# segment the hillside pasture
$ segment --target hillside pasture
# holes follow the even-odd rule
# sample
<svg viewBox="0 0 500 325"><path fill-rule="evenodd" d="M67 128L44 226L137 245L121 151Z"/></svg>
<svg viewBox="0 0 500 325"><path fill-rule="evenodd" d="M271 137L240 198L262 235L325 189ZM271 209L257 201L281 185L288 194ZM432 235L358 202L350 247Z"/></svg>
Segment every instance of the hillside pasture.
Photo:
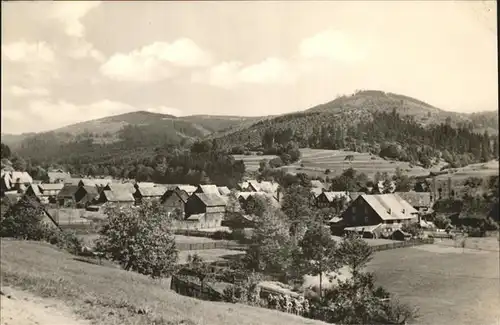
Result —
<svg viewBox="0 0 500 325"><path fill-rule="evenodd" d="M498 252L468 248L464 249L451 246L444 246L437 244L383 251L375 253L374 259L369 263L368 270L375 273L376 282L398 296L402 301L418 308L420 316L416 323L423 325L440 324L498 324L500 316L499 264Z"/></svg>
<svg viewBox="0 0 500 325"><path fill-rule="evenodd" d="M2 285L25 290L40 296L64 301L69 307L83 318L102 325L120 324L127 325L147 324L168 325L195 325L199 324L210 325L262 325L287 324L292 325L321 324L325 323L271 310L238 304L232 304L203 301L177 294L170 290L170 283L169 279L157 280L131 272L77 261L74 257L47 244L23 241L7 240L1 239L2 258L1 263L1 271Z"/></svg>
<svg viewBox="0 0 500 325"><path fill-rule="evenodd" d="M265 160L271 160L277 157L276 155L261 155L261 156L253 154L254 155L233 155L233 157L237 160L241 160L245 163L245 167L247 171L256 171L259 169L259 165L260 161Z"/></svg>

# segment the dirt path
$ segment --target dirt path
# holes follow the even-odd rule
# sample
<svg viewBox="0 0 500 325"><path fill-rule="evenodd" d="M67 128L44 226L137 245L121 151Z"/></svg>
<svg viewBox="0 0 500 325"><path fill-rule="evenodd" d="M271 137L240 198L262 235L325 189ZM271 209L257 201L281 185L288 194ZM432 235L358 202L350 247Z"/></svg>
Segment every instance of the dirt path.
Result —
<svg viewBox="0 0 500 325"><path fill-rule="evenodd" d="M1 300L0 305L0 325L90 325L89 321L82 320L72 313L70 309L61 302L52 299L40 298L29 293L11 288L2 287L0 297Z"/></svg>

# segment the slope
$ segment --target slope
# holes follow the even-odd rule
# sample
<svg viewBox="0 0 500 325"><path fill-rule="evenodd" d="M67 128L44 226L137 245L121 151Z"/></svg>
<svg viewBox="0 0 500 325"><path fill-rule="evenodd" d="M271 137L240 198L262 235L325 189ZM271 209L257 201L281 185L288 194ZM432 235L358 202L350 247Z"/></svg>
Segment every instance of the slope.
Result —
<svg viewBox="0 0 500 325"><path fill-rule="evenodd" d="M247 143L254 145L260 144L261 138L266 129L282 130L289 128L300 137L308 137L314 128L325 126L337 125L347 128L357 125L359 122L372 120L373 113L385 112L389 113L395 110L402 116L410 116L420 125L427 126L449 122L452 126L469 125L477 132L482 132L486 130L492 134L498 134L498 112L482 112L471 114L467 114L445 111L417 99L402 95L375 90L358 91L350 96L341 96L330 102L313 107L302 112L291 113L260 121L246 128L222 135L214 134L213 137L219 137L221 142L227 145L243 145Z"/></svg>
<svg viewBox="0 0 500 325"><path fill-rule="evenodd" d="M169 289L169 281L154 280L133 272L76 261L73 256L58 250L47 244L32 242L8 240L2 239L1 244L2 257L1 262L1 270L2 284L27 290L36 294L65 301L78 313L98 324L122 324L195 325L199 324L210 325L238 324L242 325L291 324L289 325L321 324L325 323L271 310L240 305L204 301L179 295ZM148 312L137 312L142 309Z"/></svg>

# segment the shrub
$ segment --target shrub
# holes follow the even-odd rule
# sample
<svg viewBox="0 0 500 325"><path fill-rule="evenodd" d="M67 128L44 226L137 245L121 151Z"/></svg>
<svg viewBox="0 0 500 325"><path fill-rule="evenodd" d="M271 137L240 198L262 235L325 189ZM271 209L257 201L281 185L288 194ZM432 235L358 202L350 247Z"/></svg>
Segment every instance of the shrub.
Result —
<svg viewBox="0 0 500 325"><path fill-rule="evenodd" d="M283 162L281 158L277 157L269 161L269 165L273 168L278 168L282 166L283 166Z"/></svg>
<svg viewBox="0 0 500 325"><path fill-rule="evenodd" d="M109 207L105 213L109 216L100 231L100 236L96 242L97 250L104 253L106 257L119 263L126 270L131 270L154 277L160 277L170 275L173 271L178 258L178 253L175 247L174 237L171 230L171 223L162 205L157 202L145 202L141 205L134 207Z"/></svg>

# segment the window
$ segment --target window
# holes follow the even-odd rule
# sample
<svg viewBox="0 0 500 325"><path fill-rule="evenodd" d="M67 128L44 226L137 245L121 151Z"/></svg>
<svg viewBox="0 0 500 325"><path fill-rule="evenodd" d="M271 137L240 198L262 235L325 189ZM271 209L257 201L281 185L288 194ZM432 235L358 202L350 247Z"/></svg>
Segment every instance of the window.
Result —
<svg viewBox="0 0 500 325"><path fill-rule="evenodd" d="M366 215L364 219L366 224L367 223L369 222L369 217L367 216Z"/></svg>
<svg viewBox="0 0 500 325"><path fill-rule="evenodd" d="M395 222L392 220L387 221L388 224L392 224Z"/></svg>

